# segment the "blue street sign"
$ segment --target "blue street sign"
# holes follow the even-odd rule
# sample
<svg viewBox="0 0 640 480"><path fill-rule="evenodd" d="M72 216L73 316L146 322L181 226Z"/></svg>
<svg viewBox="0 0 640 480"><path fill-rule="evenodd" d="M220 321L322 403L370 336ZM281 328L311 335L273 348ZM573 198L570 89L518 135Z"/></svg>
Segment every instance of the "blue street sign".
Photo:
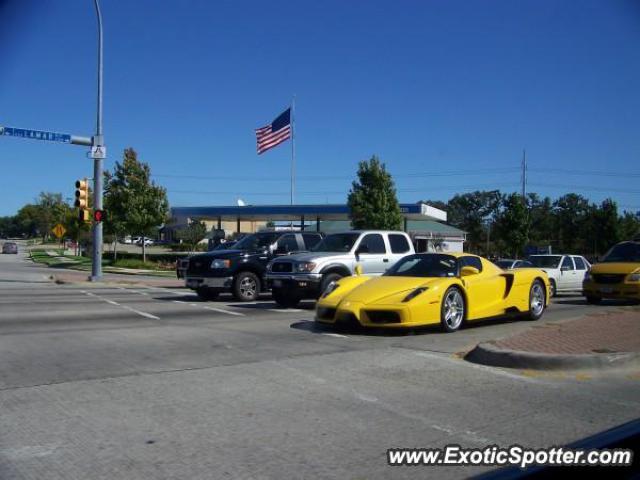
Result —
<svg viewBox="0 0 640 480"><path fill-rule="evenodd" d="M62 133L50 132L9 127L0 127L0 134L7 136L49 141L67 143L71 143L71 135Z"/></svg>

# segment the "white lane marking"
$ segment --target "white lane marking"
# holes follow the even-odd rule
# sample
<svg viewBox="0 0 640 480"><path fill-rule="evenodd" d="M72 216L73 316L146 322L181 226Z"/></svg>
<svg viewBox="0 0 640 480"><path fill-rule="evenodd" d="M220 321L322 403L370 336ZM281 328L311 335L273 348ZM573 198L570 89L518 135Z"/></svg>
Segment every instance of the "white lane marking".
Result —
<svg viewBox="0 0 640 480"><path fill-rule="evenodd" d="M160 320L160 317L158 317L149 313L138 310L130 307L126 305L119 304L119 303L109 299L101 296L94 293L81 290L81 292L89 296L96 298L112 305L117 306L124 309L141 316L152 319L156 320Z"/></svg>
<svg viewBox="0 0 640 480"><path fill-rule="evenodd" d="M119 286L116 286L117 289L122 290L128 292L135 293L141 295L148 296L149 294L150 293L140 291L132 288L127 288Z"/></svg>
<svg viewBox="0 0 640 480"><path fill-rule="evenodd" d="M196 307L196 308L200 307L208 310L235 316L245 316L245 314L222 309L213 307L200 305L195 303L190 303L185 301L177 300L172 300L173 303L188 305L192 307Z"/></svg>
<svg viewBox="0 0 640 480"><path fill-rule="evenodd" d="M159 287L143 286L141 287L143 288L155 291L166 293L170 293L170 294L182 296L187 295L194 294L193 292L189 291L178 292Z"/></svg>
<svg viewBox="0 0 640 480"><path fill-rule="evenodd" d="M149 313L137 310L125 305L119 305L120 307L147 318L158 320L160 320L160 318L154 315L150 314Z"/></svg>
<svg viewBox="0 0 640 480"><path fill-rule="evenodd" d="M344 335L341 334L324 332L322 335L327 336L329 336L339 338L349 338L348 336Z"/></svg>
<svg viewBox="0 0 640 480"><path fill-rule="evenodd" d="M266 309L269 311L279 313L300 313L305 311L301 309L278 309L274 308L272 309Z"/></svg>
<svg viewBox="0 0 640 480"><path fill-rule="evenodd" d="M245 314L222 309L218 308L205 306L204 308L208 310L214 311L235 316L245 316Z"/></svg>

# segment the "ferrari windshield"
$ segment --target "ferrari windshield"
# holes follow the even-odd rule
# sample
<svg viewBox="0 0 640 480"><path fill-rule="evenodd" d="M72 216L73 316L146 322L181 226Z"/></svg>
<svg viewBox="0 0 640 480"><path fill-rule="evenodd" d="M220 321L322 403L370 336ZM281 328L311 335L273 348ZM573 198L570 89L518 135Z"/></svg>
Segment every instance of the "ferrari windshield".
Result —
<svg viewBox="0 0 640 480"><path fill-rule="evenodd" d="M336 234L331 234L327 236L319 243L311 249L311 251L318 252L340 252L344 253L350 251L358 238L360 234L358 233L338 233Z"/></svg>
<svg viewBox="0 0 640 480"><path fill-rule="evenodd" d="M550 268L554 269L559 267L560 262L563 256L555 255L535 255L537 256L532 256L528 259L535 267L542 268Z"/></svg>
<svg viewBox="0 0 640 480"><path fill-rule="evenodd" d="M626 242L614 246L606 255L603 260L603 262L611 263L612 262L640 262L640 243Z"/></svg>
<svg viewBox="0 0 640 480"><path fill-rule="evenodd" d="M406 256L400 260L383 275L388 276L425 277L453 277L457 275L457 261L455 257L443 254L417 254Z"/></svg>

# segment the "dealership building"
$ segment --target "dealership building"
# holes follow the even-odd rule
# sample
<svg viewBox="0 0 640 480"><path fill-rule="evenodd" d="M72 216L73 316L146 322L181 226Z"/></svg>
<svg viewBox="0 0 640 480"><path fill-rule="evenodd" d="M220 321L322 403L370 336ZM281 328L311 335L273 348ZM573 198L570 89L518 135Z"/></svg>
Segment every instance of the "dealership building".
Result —
<svg viewBox="0 0 640 480"><path fill-rule="evenodd" d="M349 207L345 204L325 204L323 205L270 205L177 207L171 208L171 223L162 228L162 235L167 240L172 240L177 229L182 228L192 221L202 221L206 226L208 231L223 230L226 237L230 238L239 233L252 233L266 229L270 221L276 224L291 223L296 229L329 233L352 230L349 218ZM450 252L463 251L465 232L447 224L447 213L424 203L415 204L400 204L403 221L403 230L410 234L417 252L436 251Z"/></svg>

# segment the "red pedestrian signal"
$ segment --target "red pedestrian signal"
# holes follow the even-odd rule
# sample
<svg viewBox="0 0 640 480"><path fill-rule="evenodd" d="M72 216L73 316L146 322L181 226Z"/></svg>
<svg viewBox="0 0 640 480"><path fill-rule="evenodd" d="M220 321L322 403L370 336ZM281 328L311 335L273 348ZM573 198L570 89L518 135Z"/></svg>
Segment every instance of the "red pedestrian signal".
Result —
<svg viewBox="0 0 640 480"><path fill-rule="evenodd" d="M104 217L104 211L102 210L95 210L93 216L95 222L102 222Z"/></svg>

